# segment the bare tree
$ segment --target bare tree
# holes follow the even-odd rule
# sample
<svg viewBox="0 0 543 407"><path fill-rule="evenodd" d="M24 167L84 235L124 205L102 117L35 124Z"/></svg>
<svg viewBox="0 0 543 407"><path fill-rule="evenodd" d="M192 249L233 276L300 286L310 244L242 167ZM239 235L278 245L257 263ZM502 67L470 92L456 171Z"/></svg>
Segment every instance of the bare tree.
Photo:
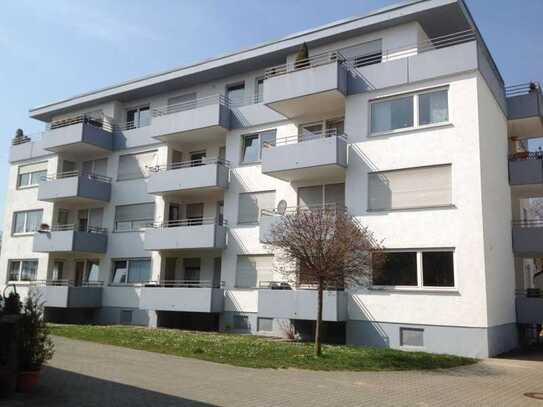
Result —
<svg viewBox="0 0 543 407"><path fill-rule="evenodd" d="M318 305L315 332L315 352L316 356L321 356L321 334L323 299L323 290L342 288L346 286L364 284L368 281L371 257L380 251L380 244L376 242L372 234L367 227L361 225L343 209L329 208L301 209L290 211L281 216L281 220L272 227L266 243L275 248L282 263L296 265L295 271L298 282L315 285L318 292ZM292 278L292 269L282 268L281 272Z"/></svg>

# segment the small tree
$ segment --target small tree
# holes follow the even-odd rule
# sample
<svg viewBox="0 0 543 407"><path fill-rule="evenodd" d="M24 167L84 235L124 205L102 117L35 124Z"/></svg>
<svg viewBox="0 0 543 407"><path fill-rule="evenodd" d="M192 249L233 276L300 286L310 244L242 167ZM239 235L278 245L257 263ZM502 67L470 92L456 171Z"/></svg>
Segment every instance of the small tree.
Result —
<svg viewBox="0 0 543 407"><path fill-rule="evenodd" d="M20 314L22 309L22 304L20 300L20 296L15 292L11 292L4 300L4 307L3 312L7 315Z"/></svg>
<svg viewBox="0 0 543 407"><path fill-rule="evenodd" d="M44 320L43 309L43 304L39 302L39 294L31 289L26 299L24 305L24 311L21 319L18 349L19 370L24 371L34 371L39 370L44 363L52 358L54 351L54 346L50 337L48 328Z"/></svg>
<svg viewBox="0 0 543 407"><path fill-rule="evenodd" d="M282 261L291 264L297 264L296 273L299 282L315 284L318 292L318 305L315 332L315 352L316 356L321 356L321 334L323 299L323 290L328 289L342 288L346 285L363 285L367 283L370 271L370 258L381 248L367 227L361 225L343 209L329 208L320 209L300 209L284 214L279 222L272 227L266 243L277 249ZM282 269L282 273L291 275L292 271Z"/></svg>

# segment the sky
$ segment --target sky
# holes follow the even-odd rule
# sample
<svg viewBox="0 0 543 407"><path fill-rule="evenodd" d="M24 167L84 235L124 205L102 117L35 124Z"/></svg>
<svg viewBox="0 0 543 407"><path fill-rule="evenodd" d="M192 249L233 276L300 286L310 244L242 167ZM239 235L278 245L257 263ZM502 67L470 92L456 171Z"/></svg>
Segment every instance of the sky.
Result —
<svg viewBox="0 0 543 407"><path fill-rule="evenodd" d="M0 214L4 209L10 140L18 127L29 133L41 131L45 124L28 117L28 109L74 95L230 52L348 17L361 16L372 10L398 3L398 0L195 0L92 0L50 0L44 1L22 0L4 0L0 6L0 180ZM543 14L543 0L466 0L468 5L507 85L543 79L543 51L540 19Z"/></svg>

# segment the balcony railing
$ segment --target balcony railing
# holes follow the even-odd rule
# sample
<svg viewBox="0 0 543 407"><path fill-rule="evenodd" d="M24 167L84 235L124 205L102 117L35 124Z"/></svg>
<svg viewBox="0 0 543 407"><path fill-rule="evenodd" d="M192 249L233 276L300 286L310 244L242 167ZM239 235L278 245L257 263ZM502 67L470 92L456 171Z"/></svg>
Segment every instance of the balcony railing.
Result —
<svg viewBox="0 0 543 407"><path fill-rule="evenodd" d="M293 283L286 281L259 281L259 288L265 289L288 290L317 290L318 288L317 284L301 283ZM327 284L324 290L335 291L344 291L344 286L340 284Z"/></svg>
<svg viewBox="0 0 543 407"><path fill-rule="evenodd" d="M539 82L531 82L525 83L520 84L512 85L505 87L505 91L506 97L511 97L529 94L533 92L537 92L541 93L541 87Z"/></svg>
<svg viewBox="0 0 543 407"><path fill-rule="evenodd" d="M152 228L157 229L161 229L179 227L185 227L205 225L211 225L213 224L221 226L227 226L227 220L214 217L199 217L197 218L185 219L166 221L168 222L154 223Z"/></svg>
<svg viewBox="0 0 543 407"><path fill-rule="evenodd" d="M536 228L543 227L543 219L526 219L522 220L513 220L511 224L515 227L526 228Z"/></svg>
<svg viewBox="0 0 543 407"><path fill-rule="evenodd" d="M36 142L42 140L44 132L42 131L43 132L39 132L28 134L23 134L22 137L14 137L12 140L12 146L15 146L31 142Z"/></svg>
<svg viewBox="0 0 543 407"><path fill-rule="evenodd" d="M304 59L297 60L293 62L279 65L266 69L265 74L265 79L283 75L293 72L325 65L335 61L343 62L345 59L338 50L314 55Z"/></svg>
<svg viewBox="0 0 543 407"><path fill-rule="evenodd" d="M178 288L219 288L224 287L224 281L216 282L209 280L161 280L159 281L150 281L144 284L147 287L155 287Z"/></svg>
<svg viewBox="0 0 543 407"><path fill-rule="evenodd" d="M158 117L166 115L195 109L201 107L216 104L220 104L230 106L230 101L226 96L222 95L207 96L209 97L196 98L193 100L183 102L175 104L168 105L153 109L152 112L152 117Z"/></svg>
<svg viewBox="0 0 543 407"><path fill-rule="evenodd" d="M330 202L320 205L298 206L285 207L270 209L262 209L260 214L271 216L284 215L293 214L301 212L331 211L345 213L348 211L347 207L341 203Z"/></svg>
<svg viewBox="0 0 543 407"><path fill-rule="evenodd" d="M63 279L58 279L56 280L43 280L43 284L47 286L57 286L80 287L101 287L104 285L104 281L87 281L77 282L73 280Z"/></svg>
<svg viewBox="0 0 543 407"><path fill-rule="evenodd" d="M54 121L48 124L47 127L48 130L52 130L69 126L82 123L98 128L102 129L109 132L113 132L113 126L109 120L105 120L106 116L100 113L88 113L86 114L82 114L64 119Z"/></svg>
<svg viewBox="0 0 543 407"><path fill-rule="evenodd" d="M77 170L75 171L61 172L54 174L49 174L46 176L42 177L42 181L51 181L53 180L69 178L82 176L87 178L91 180L94 180L107 183L111 183L112 179L113 178L93 173L84 172Z"/></svg>
<svg viewBox="0 0 543 407"><path fill-rule="evenodd" d="M203 158L201 159L184 161L182 162L177 162L164 165L160 165L149 167L148 168L150 172L161 172L178 169L189 168L201 166L205 165L216 164L222 165L226 167L230 167L230 161L222 159L216 158Z"/></svg>
<svg viewBox="0 0 543 407"><path fill-rule="evenodd" d="M347 135L338 133L337 129L331 128L326 130L289 136L278 138L273 141L268 142L264 142L263 147L267 148L276 146L281 145L298 143L320 139L332 137L339 137L347 141Z"/></svg>
<svg viewBox="0 0 543 407"><path fill-rule="evenodd" d="M509 161L528 160L543 159L543 151L524 151L526 152L521 152L513 153L509 155Z"/></svg>
<svg viewBox="0 0 543 407"><path fill-rule="evenodd" d="M57 224L52 226L48 228L41 228L38 232L45 233L49 232L70 231L74 231L90 233L107 234L107 228L92 226L81 227L77 225L73 224Z"/></svg>

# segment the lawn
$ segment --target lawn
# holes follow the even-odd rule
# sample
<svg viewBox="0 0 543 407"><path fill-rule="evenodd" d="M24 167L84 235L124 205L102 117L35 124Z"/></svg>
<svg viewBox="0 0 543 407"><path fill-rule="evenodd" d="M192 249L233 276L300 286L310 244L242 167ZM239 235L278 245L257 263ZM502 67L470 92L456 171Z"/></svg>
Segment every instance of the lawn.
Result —
<svg viewBox="0 0 543 407"><path fill-rule="evenodd" d="M136 349L199 359L238 366L256 368L295 368L317 370L380 371L449 368L474 363L476 359L471 359L448 355L439 355L420 352L406 352L388 349L365 347L327 345L323 346L323 357L314 357L312 343L291 342L246 335L144 328L140 327L80 325L62 325L50 324L51 334L69 338L119 346Z"/></svg>

